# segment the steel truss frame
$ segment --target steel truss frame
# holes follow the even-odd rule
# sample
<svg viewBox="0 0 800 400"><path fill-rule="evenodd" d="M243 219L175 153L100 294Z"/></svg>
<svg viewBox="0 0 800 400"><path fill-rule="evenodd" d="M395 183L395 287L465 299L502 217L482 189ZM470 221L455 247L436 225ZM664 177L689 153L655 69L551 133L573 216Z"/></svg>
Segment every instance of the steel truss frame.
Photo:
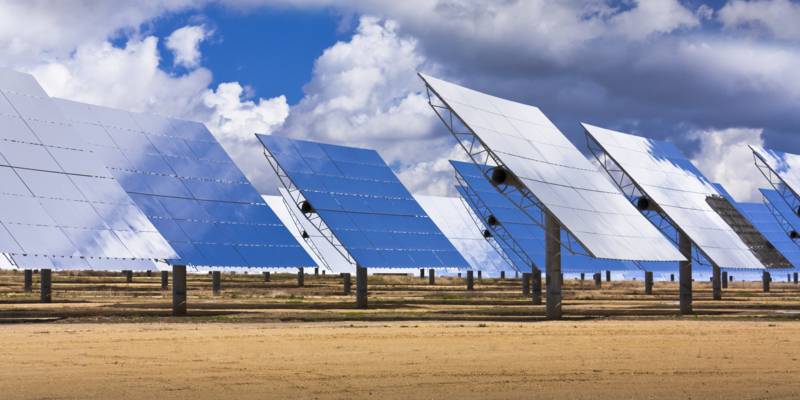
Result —
<svg viewBox="0 0 800 400"><path fill-rule="evenodd" d="M793 226L788 222L774 205L762 194L763 202L780 225L783 230L793 243L799 247L800 247L800 243L798 243L796 239L791 238L791 232L795 230Z"/></svg>
<svg viewBox="0 0 800 400"><path fill-rule="evenodd" d="M325 268L330 272L334 272L328 264L314 243L310 236L304 228L299 220L291 209L288 209L289 213L295 225L300 233L303 239L322 263ZM287 208L291 207L288 203L285 198L282 198L283 202ZM302 235L305 233L307 235Z"/></svg>
<svg viewBox="0 0 800 400"><path fill-rule="evenodd" d="M346 248L322 219L317 212L310 212L308 213L303 213L307 219L322 235L325 239L329 241L340 254L350 263L358 266L358 264ZM300 190L286 173L268 149L264 145L264 154L266 158L282 183L287 190L296 207L302 211L301 204L307 201Z"/></svg>
<svg viewBox="0 0 800 400"><path fill-rule="evenodd" d="M656 204L627 173L602 147L590 134L588 131L585 131L588 147L600 165L625 197L633 204L639 197L645 197L654 204ZM640 210L643 216L649 220L662 234L679 247L679 234L684 232L660 209L658 210ZM691 258L700 265L714 266L710 260L692 240L692 245Z"/></svg>
<svg viewBox="0 0 800 400"><path fill-rule="evenodd" d="M494 235L488 237L484 236L484 238L501 257L511 268L519 273L519 269L506 253L504 249L499 244ZM468 200L464 199L462 195L460 199L463 205L466 209L472 220L481 234L483 234L484 229L490 229L481 222L480 218L469 205Z"/></svg>
<svg viewBox="0 0 800 400"><path fill-rule="evenodd" d="M796 212L800 206L800 197L766 162L755 152L753 152L754 156L755 164L774 189L778 192L791 209Z"/></svg>
<svg viewBox="0 0 800 400"><path fill-rule="evenodd" d="M486 178L497 190L535 222L539 227L545 228L546 215L550 214L545 205L525 186L517 187L505 184L496 185L491 179L489 172L495 169L502 169L513 176L515 181L519 181L514 174L502 161L469 127L444 101L426 82L426 91L428 98L428 103L468 155L472 162L476 164ZM569 230L559 219L559 224L566 235L567 241L548 233L546 235L559 242L569 253L591 257L595 257ZM465 128L463 132L459 131L456 126L455 121Z"/></svg>

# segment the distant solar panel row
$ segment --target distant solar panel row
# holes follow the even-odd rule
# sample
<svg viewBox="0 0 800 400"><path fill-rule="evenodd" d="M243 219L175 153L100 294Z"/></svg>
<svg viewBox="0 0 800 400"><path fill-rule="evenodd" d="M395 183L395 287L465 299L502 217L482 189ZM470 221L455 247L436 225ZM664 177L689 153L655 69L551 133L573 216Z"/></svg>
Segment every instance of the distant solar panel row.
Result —
<svg viewBox="0 0 800 400"><path fill-rule="evenodd" d="M359 265L366 268L470 268L468 264L427 215L375 151L324 144L263 135L257 135L269 153L285 172L306 200Z"/></svg>
<svg viewBox="0 0 800 400"><path fill-rule="evenodd" d="M55 100L86 143L86 149L98 155L111 173L177 253L169 258L170 263L194 266L274 268L279 267L308 267L316 265L237 167L203 124L144 114L134 113L64 100Z"/></svg>

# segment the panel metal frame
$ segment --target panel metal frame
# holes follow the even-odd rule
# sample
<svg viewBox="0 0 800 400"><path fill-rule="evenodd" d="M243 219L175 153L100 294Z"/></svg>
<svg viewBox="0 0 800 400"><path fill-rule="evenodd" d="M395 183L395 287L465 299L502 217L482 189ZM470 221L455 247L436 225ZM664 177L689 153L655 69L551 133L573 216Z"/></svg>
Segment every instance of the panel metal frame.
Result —
<svg viewBox="0 0 800 400"><path fill-rule="evenodd" d="M316 211L308 213L303 213L307 219L322 235L325 239L329 241L340 254L351 264L358 266L354 258ZM264 154L267 160L286 189L295 205L302 212L301 204L307 201L298 187L280 165L273 155L272 155L265 145L264 147Z"/></svg>
<svg viewBox="0 0 800 400"><path fill-rule="evenodd" d="M330 272L334 272L320 252L309 235L304 236L303 233L307 233L305 229L302 225L300 221L294 213L290 208L291 207L283 196L281 196L282 200L284 204L287 208L290 216L293 222L300 233L300 235L303 239L308 245L317 257L323 264L324 267Z"/></svg>
<svg viewBox="0 0 800 400"><path fill-rule="evenodd" d="M429 104L437 115L468 155L473 163L477 165L486 179L491 182L489 171L496 169L503 169L514 176L514 180L519 181L513 171L505 165L502 161L447 104L431 86L426 82L426 91ZM492 183L495 188L529 217L544 230L547 215L551 215L558 220L534 194L524 185L518 187L506 184L498 185ZM568 240L546 233L572 254L595 257L570 231L569 228L559 220L562 229ZM456 119L466 131L462 132L455 126Z"/></svg>
<svg viewBox="0 0 800 400"><path fill-rule="evenodd" d="M620 191L632 204L641 197L646 198L654 204L656 204L628 174L602 147L587 131L585 131L587 146L603 169ZM675 245L679 247L679 237L686 234L659 208L658 210L639 210L643 216L647 219L666 237ZM714 266L698 246L692 240L691 251L691 258L700 265L710 266Z"/></svg>
<svg viewBox="0 0 800 400"><path fill-rule="evenodd" d="M753 151L755 164L763 175L774 189L786 202L792 210L797 210L800 205L800 197L780 176L777 172L775 172L757 152Z"/></svg>
<svg viewBox="0 0 800 400"><path fill-rule="evenodd" d="M800 243L798 243L798 239L791 239L791 232L795 230L793 226L789 222L772 203L767 197L762 194L763 203L765 204L773 216L777 221L783 230L786 234L788 238L800 248Z"/></svg>

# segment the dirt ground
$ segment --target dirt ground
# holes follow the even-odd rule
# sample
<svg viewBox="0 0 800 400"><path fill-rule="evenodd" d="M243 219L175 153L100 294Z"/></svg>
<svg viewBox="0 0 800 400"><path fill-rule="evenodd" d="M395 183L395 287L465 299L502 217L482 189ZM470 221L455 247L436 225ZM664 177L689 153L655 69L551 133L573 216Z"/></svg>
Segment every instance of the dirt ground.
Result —
<svg viewBox="0 0 800 400"><path fill-rule="evenodd" d="M589 282L565 281L563 321L545 321L543 306L534 306L521 293L519 280L481 280L474 291L464 291L463 279L438 279L434 287L415 277L370 277L370 310L354 310L354 296L341 295L341 282L335 277L306 277L306 287L297 287L293 276L275 276L269 284L252 276L226 276L221 297L211 296L209 277L190 276L188 317L171 317L169 292L160 291L160 278L136 276L132 284L117 275L91 276L63 273L53 277L54 303L40 305L37 293L23 294L20 274L0 273L0 398L43 399L104 398L232 398L696 398L800 398L800 285L774 283L770 292L760 291L760 283L731 283L720 301L712 301L708 283L695 284L695 316L677 315L677 283L657 283L653 295L643 295L643 282L605 282L599 291Z"/></svg>

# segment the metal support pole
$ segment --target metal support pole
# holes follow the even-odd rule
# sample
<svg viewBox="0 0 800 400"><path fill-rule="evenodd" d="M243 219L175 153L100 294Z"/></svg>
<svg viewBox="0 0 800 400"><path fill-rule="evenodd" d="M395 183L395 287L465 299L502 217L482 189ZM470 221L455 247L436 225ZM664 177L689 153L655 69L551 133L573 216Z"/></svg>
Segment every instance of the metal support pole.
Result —
<svg viewBox="0 0 800 400"><path fill-rule="evenodd" d="M221 284L220 271L213 271L212 274L212 291L214 296L219 296L220 294Z"/></svg>
<svg viewBox="0 0 800 400"><path fill-rule="evenodd" d="M32 279L33 271L29 269L25 269L27 270L24 270L24 293L28 293L32 292Z"/></svg>
<svg viewBox="0 0 800 400"><path fill-rule="evenodd" d="M546 280L546 317L549 319L560 319L562 316L562 300L561 285L562 281L561 268L561 245L555 238L561 238L561 229L558 221L554 216L547 214L545 228L546 232L545 239Z"/></svg>
<svg viewBox="0 0 800 400"><path fill-rule="evenodd" d="M674 282L675 280L674 274L671 274L670 276L671 282Z"/></svg>
<svg viewBox="0 0 800 400"><path fill-rule="evenodd" d="M425 275L425 271L424 268L420 268L420 279L424 279Z"/></svg>
<svg viewBox="0 0 800 400"><path fill-rule="evenodd" d="M167 271L161 271L161 286L162 290L167 290L169 285L169 272Z"/></svg>
<svg viewBox="0 0 800 400"><path fill-rule="evenodd" d="M435 270L433 269L429 269L429 284L431 285L435 285Z"/></svg>
<svg viewBox="0 0 800 400"><path fill-rule="evenodd" d="M523 273L522 276L522 291L523 295L530 295L530 287L531 273Z"/></svg>
<svg viewBox="0 0 800 400"><path fill-rule="evenodd" d="M505 279L505 271L501 271L500 279L501 277L501 279Z"/></svg>
<svg viewBox="0 0 800 400"><path fill-rule="evenodd" d="M146 276L148 277L152 277L152 272L151 270L147 270L146 272Z"/></svg>
<svg viewBox="0 0 800 400"><path fill-rule="evenodd" d="M127 283L131 283L133 282L133 278L132 271L123 271L125 272L126 280Z"/></svg>
<svg viewBox="0 0 800 400"><path fill-rule="evenodd" d="M793 275L794 280L794 284L798 284L798 274L796 271Z"/></svg>
<svg viewBox="0 0 800 400"><path fill-rule="evenodd" d="M367 268L357 266L357 304L357 308L362 309L366 309L368 306L368 290L367 279L368 275L367 272Z"/></svg>
<svg viewBox="0 0 800 400"><path fill-rule="evenodd" d="M680 301L680 311L681 315L687 315L692 314L692 269L691 248L692 244L690 239L684 234L678 231L679 239L679 251L688 260L679 262L679 273L680 287L679 291Z"/></svg>
<svg viewBox="0 0 800 400"><path fill-rule="evenodd" d="M40 272L40 288L41 292L40 303L50 303L52 300L51 274L51 269L41 269Z"/></svg>
<svg viewBox="0 0 800 400"><path fill-rule="evenodd" d="M606 282L610 282L611 280L611 272L612 271L608 270L606 272Z"/></svg>
<svg viewBox="0 0 800 400"><path fill-rule="evenodd" d="M652 295L653 281L653 272L649 271L645 271L645 294L648 295Z"/></svg>
<svg viewBox="0 0 800 400"><path fill-rule="evenodd" d="M721 300L722 298L721 272L720 268L716 265L712 265L712 282L713 300Z"/></svg>
<svg viewBox="0 0 800 400"><path fill-rule="evenodd" d="M771 277L769 272L767 271L763 271L763 275L762 279L763 285L763 291L765 292L769 292L770 290L770 285Z"/></svg>
<svg viewBox="0 0 800 400"><path fill-rule="evenodd" d="M316 267L314 269L314 275L317 276L319 275L319 269L320 268Z"/></svg>
<svg viewBox="0 0 800 400"><path fill-rule="evenodd" d="M482 272L480 269L478 272L478 278L479 280L482 279Z"/></svg>
<svg viewBox="0 0 800 400"><path fill-rule="evenodd" d="M187 292L186 269L186 265L172 265L173 273L172 272L173 279L173 315L186 315L187 311Z"/></svg>
<svg viewBox="0 0 800 400"><path fill-rule="evenodd" d="M595 276L595 285L597 289L600 289L602 285L602 277L601 273L596 273Z"/></svg>
<svg viewBox="0 0 800 400"><path fill-rule="evenodd" d="M298 287L303 287L304 285L304 269L305 268L302 267L298 268L297 281Z"/></svg>
<svg viewBox="0 0 800 400"><path fill-rule="evenodd" d="M580 280L583 281L585 280L585 273L581 273L580 276Z"/></svg>
<svg viewBox="0 0 800 400"><path fill-rule="evenodd" d="M532 299L533 305L543 305L542 286L541 271L537 268L533 268L531 276L531 285L533 294Z"/></svg>
<svg viewBox="0 0 800 400"><path fill-rule="evenodd" d="M728 276L727 271L722 271L722 275L721 282L723 290L728 288Z"/></svg>
<svg viewBox="0 0 800 400"><path fill-rule="evenodd" d="M270 282L270 272L264 272L264 282Z"/></svg>
<svg viewBox="0 0 800 400"><path fill-rule="evenodd" d="M347 295L351 293L351 274L349 273L344 273L342 274L343 282L343 292L346 296Z"/></svg>
<svg viewBox="0 0 800 400"><path fill-rule="evenodd" d="M474 290L473 273L473 271L469 270L471 271L467 271L467 279L466 277L467 290Z"/></svg>

